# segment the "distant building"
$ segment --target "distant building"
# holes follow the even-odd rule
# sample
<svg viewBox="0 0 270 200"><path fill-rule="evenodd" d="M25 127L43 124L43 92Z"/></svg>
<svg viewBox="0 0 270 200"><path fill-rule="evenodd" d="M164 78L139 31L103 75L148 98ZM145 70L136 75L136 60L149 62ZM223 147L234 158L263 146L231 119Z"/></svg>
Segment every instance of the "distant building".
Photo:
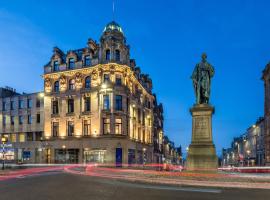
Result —
<svg viewBox="0 0 270 200"><path fill-rule="evenodd" d="M250 126L244 134L243 134L239 137L234 138L231 144L231 147L227 149L223 149L222 152L222 165L225 166L261 166L265 165L265 140L264 135L265 137L264 124L264 118L259 118L254 125Z"/></svg>
<svg viewBox="0 0 270 200"><path fill-rule="evenodd" d="M8 148L8 152L6 156L6 160L16 160L19 162L25 161L28 162L42 162L42 156L40 152L42 151L42 144L39 142L42 138L44 131L44 114L43 93L23 94L19 94L14 90L10 88L0 88L0 106L1 104L0 113L0 131L1 135L7 137L10 144L12 144L12 147ZM0 155L1 160L3 155Z"/></svg>
<svg viewBox="0 0 270 200"><path fill-rule="evenodd" d="M262 78L262 79L264 82L264 110L265 128L265 159L266 165L270 165L270 63L268 63L263 71Z"/></svg>

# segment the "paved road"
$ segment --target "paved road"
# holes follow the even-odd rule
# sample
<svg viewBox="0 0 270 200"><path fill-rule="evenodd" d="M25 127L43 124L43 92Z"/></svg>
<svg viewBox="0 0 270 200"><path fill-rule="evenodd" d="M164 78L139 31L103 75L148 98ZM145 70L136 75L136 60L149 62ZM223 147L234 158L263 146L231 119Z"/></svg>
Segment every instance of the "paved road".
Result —
<svg viewBox="0 0 270 200"><path fill-rule="evenodd" d="M190 187L173 187L162 185L158 185L140 184L100 178L70 174L59 172L49 172L41 175L36 175L28 177L23 177L15 179L3 181L0 181L0 200L79 200L119 200L117 199L130 200L136 199L143 200L149 200L153 199L156 200L163 199L161 200L174 199L191 200L195 199L202 200L220 200L227 199L231 200L235 199L240 200L250 200L248 199L257 200L265 200L269 198L270 194L270 190L233 189L194 188Z"/></svg>

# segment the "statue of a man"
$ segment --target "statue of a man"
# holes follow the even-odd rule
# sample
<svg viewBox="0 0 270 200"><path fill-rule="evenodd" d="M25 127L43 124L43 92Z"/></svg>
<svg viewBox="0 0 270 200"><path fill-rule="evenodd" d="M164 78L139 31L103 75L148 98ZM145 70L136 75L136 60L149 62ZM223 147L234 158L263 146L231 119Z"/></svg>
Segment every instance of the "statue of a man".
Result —
<svg viewBox="0 0 270 200"><path fill-rule="evenodd" d="M193 80L193 84L195 92L196 98L196 104L209 104L210 92L211 83L211 79L214 75L214 70L213 66L209 63L207 61L207 56L204 52L202 55L202 61L196 65L191 78Z"/></svg>

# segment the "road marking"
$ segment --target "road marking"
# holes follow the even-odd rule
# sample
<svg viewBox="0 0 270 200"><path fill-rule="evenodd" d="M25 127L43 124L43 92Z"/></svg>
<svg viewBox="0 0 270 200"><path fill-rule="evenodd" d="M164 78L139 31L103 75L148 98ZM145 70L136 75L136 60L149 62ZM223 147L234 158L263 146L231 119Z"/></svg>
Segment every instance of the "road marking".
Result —
<svg viewBox="0 0 270 200"><path fill-rule="evenodd" d="M218 189L204 188L200 188L184 187L179 187L167 186L151 185L134 184L127 183L129 184L126 185L129 185L133 187L148 189L166 190L179 191L195 192L210 193L221 193L222 191Z"/></svg>
<svg viewBox="0 0 270 200"><path fill-rule="evenodd" d="M142 184L134 183L124 182L117 180L113 181L109 181L104 179L96 179L96 181L101 182L105 184L110 184L115 185L116 183L119 185L126 187L134 187L144 189L149 189L162 190L181 191L191 192L210 193L214 193L219 194L217 193L222 193L222 191L221 189L207 188L186 187L180 187L182 186L177 187L171 186L153 185Z"/></svg>

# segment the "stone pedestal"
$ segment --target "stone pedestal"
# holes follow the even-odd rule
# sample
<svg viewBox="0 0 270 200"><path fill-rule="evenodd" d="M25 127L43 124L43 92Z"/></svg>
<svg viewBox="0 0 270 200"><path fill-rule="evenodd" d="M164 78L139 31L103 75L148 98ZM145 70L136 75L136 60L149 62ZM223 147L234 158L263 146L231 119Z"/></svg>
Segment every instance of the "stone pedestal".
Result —
<svg viewBox="0 0 270 200"><path fill-rule="evenodd" d="M218 166L218 159L216 153L215 146L212 139L212 115L214 112L214 107L206 104L200 104L192 107L190 110L192 117L192 141L190 145L188 150L187 163L187 169L192 171L196 170L201 171L209 170L210 171L217 170Z"/></svg>

